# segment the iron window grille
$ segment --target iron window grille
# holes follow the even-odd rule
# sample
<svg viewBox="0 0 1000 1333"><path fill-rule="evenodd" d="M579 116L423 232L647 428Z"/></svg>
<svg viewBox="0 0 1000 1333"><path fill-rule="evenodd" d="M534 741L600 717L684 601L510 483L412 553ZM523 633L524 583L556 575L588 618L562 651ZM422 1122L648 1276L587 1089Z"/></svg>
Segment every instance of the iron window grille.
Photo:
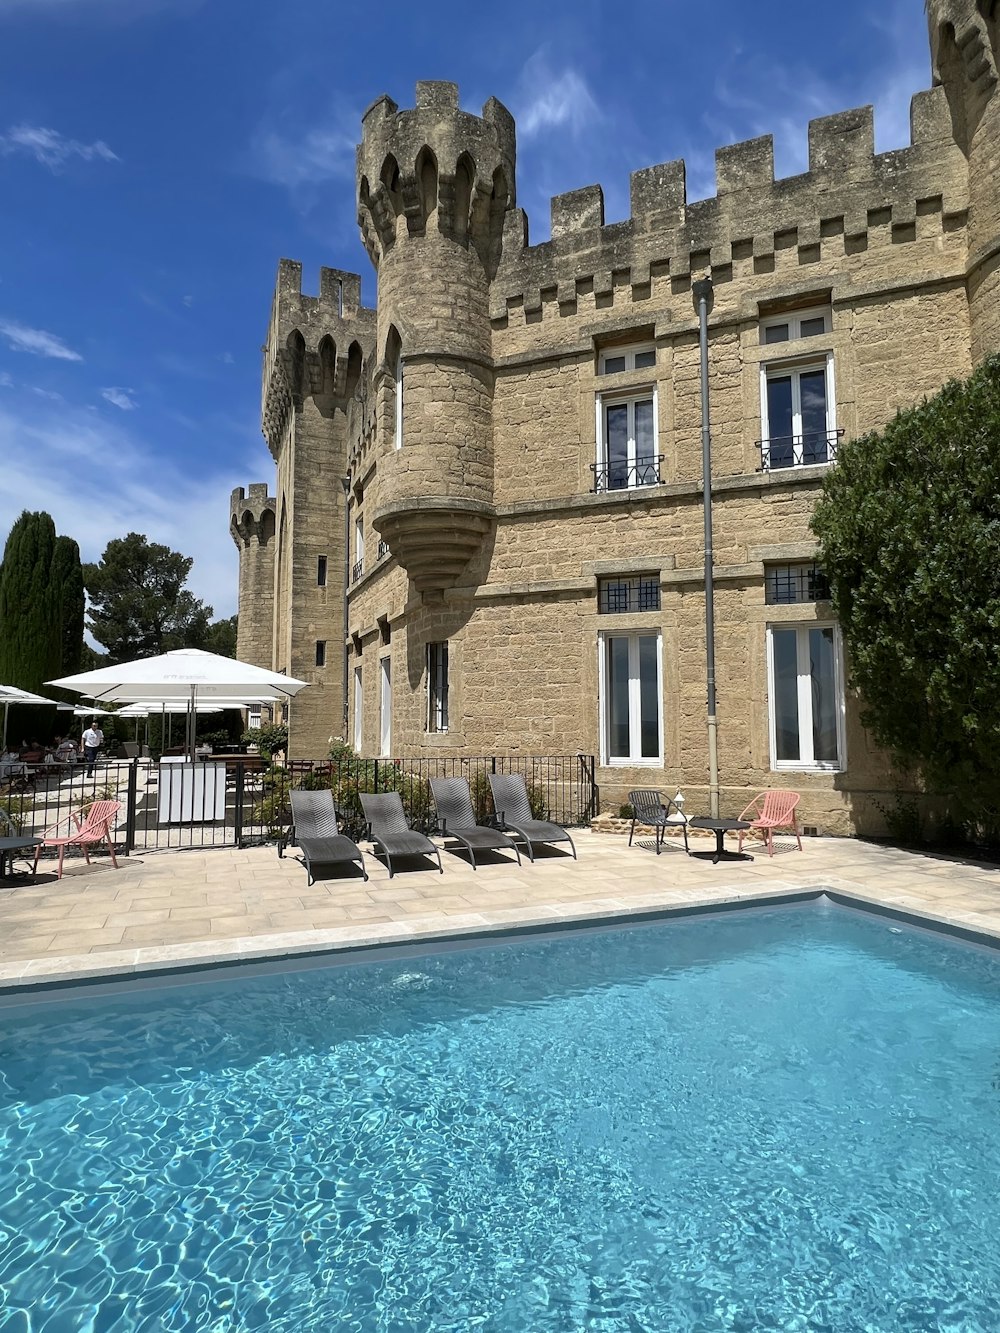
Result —
<svg viewBox="0 0 1000 1333"><path fill-rule="evenodd" d="M661 609L661 597L659 575L598 579L598 612L604 614L617 614L634 612L657 611Z"/></svg>
<svg viewBox="0 0 1000 1333"><path fill-rule="evenodd" d="M825 572L815 562L801 564L773 565L765 568L765 603L769 605L786 605L830 600L831 590Z"/></svg>
<svg viewBox="0 0 1000 1333"><path fill-rule="evenodd" d="M351 579L352 584L357 582L360 578L363 572L364 563L363 559L360 559L352 566Z"/></svg>
<svg viewBox="0 0 1000 1333"><path fill-rule="evenodd" d="M448 689L449 685L448 664L448 642L427 643L428 716L426 729L430 732L444 733L448 731Z"/></svg>
<svg viewBox="0 0 1000 1333"><path fill-rule="evenodd" d="M800 433L796 435L773 437L761 439L756 442L761 454L761 470L765 472L796 467L830 463L836 460L839 441L845 432L841 429Z"/></svg>
<svg viewBox="0 0 1000 1333"><path fill-rule="evenodd" d="M380 561L390 555L390 551L388 542L382 539L380 539L377 546L376 560Z"/></svg>

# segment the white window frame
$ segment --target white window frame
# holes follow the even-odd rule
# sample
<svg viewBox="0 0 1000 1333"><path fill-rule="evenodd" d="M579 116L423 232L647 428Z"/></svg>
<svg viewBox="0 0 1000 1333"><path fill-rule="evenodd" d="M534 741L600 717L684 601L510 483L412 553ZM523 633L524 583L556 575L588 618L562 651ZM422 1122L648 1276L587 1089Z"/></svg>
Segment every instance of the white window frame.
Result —
<svg viewBox="0 0 1000 1333"><path fill-rule="evenodd" d="M637 630L609 630L598 633L598 650L600 763L602 767L662 768L664 763L663 636L659 631ZM630 757L611 757L610 750L609 683L607 677L607 641L612 638L627 638L629 642L629 717ZM656 689L658 716L658 755L654 757L636 755L641 746L640 679L638 669L638 640L643 637L655 637L657 676Z"/></svg>
<svg viewBox="0 0 1000 1333"><path fill-rule="evenodd" d="M660 483L659 469L658 398L656 385L627 393L597 393L596 401L597 469L605 469L605 486L596 488L606 492L612 489L608 484L610 467L607 448L606 408L624 405L628 407L628 437L626 466L630 476L636 476L637 458L637 449L635 425L635 405L640 402L652 401L653 434L652 449L654 480L642 482L635 480L625 487L614 487L615 491L630 490L641 490Z"/></svg>
<svg viewBox="0 0 1000 1333"><path fill-rule="evenodd" d="M379 664L380 678L380 757L387 757L391 755L391 730L392 708L391 673L391 656L386 655L380 658Z"/></svg>
<svg viewBox="0 0 1000 1333"><path fill-rule="evenodd" d="M834 461L830 456L830 442L837 429L834 355L832 351L820 357L794 361L784 359L760 363L761 436L762 462L766 471L769 467L770 435L767 388L769 379L790 376L792 380L793 415L792 421L793 461L790 468L828 465ZM803 464L803 453L801 399L801 374L818 371L825 371L827 452L828 456L824 463Z"/></svg>
<svg viewBox="0 0 1000 1333"><path fill-rule="evenodd" d="M778 347L785 346L791 342L802 340L804 336L801 331L802 323L822 317L824 321L824 330L820 333L806 335L807 339L829 336L832 330L832 308L828 305L803 308L781 314L774 314L762 317L759 322L759 332L761 346ZM765 342L765 329L787 325L789 330L788 339L769 343Z"/></svg>
<svg viewBox="0 0 1000 1333"><path fill-rule="evenodd" d="M844 772L847 767L846 736L846 712L842 639L837 622L826 620L769 622L766 639L770 766L772 771L823 772ZM837 761L816 761L812 754L812 705L811 676L809 669L808 631L832 629L834 633L834 686L836 693L837 742L838 756ZM800 756L798 760L777 760L776 715L774 705L776 693L774 668L773 631L797 631L797 693L799 724Z"/></svg>
<svg viewBox="0 0 1000 1333"><path fill-rule="evenodd" d="M656 344L652 341L648 341L624 346L612 346L600 349L598 364L598 374L602 376L610 374L621 374L633 372L637 369L655 371ZM653 352L654 361L652 366L635 367L636 356ZM621 370L610 371L606 369L606 362L610 359L616 359L624 357L626 366Z"/></svg>
<svg viewBox="0 0 1000 1333"><path fill-rule="evenodd" d="M394 447L397 451L403 447L403 409L404 387L404 361L401 348L397 352L394 368Z"/></svg>
<svg viewBox="0 0 1000 1333"><path fill-rule="evenodd" d="M426 649L426 682L427 700L426 729L428 733L441 734L447 733L449 728L449 701L450 679L449 646L448 641L427 642Z"/></svg>
<svg viewBox="0 0 1000 1333"><path fill-rule="evenodd" d="M356 518L354 527L355 539L355 563L363 565L365 553L365 541L363 515L359 513Z"/></svg>
<svg viewBox="0 0 1000 1333"><path fill-rule="evenodd" d="M353 748L359 755L362 751L363 727L363 689L362 668L359 664L354 669L354 682L353 693L354 697L353 742Z"/></svg>

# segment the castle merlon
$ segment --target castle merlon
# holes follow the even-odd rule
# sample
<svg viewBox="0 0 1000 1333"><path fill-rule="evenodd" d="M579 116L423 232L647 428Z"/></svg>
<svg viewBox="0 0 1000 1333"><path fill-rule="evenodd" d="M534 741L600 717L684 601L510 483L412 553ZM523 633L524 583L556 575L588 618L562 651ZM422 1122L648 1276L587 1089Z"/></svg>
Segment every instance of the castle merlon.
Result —
<svg viewBox="0 0 1000 1333"><path fill-rule="evenodd" d="M769 134L717 149L715 195L689 202L683 160L647 167L630 175L631 217L621 222L605 223L603 190L596 184L551 199L551 240L530 246L527 219L521 209L508 214L501 266L491 292L491 318L502 321L513 309L539 310L545 293L561 305L575 302L578 287L592 283L596 296L609 296L617 286L646 287L654 271L678 280L708 268L722 282L732 264L745 257L761 263L782 249L797 248L802 265L818 257L821 243L846 245L848 251L883 239L897 244L913 238L916 217L937 212L943 230L962 224L969 203L963 159L953 139L946 90L936 87L916 94L911 101L911 143L905 148L875 153L873 108L866 106L811 120L808 127L809 171L788 177L775 177L773 139Z"/></svg>

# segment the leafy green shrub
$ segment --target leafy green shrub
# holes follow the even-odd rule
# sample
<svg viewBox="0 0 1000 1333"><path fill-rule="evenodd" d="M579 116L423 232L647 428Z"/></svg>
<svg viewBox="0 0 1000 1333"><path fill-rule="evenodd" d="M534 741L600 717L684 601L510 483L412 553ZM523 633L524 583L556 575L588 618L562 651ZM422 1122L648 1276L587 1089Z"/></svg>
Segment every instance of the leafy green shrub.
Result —
<svg viewBox="0 0 1000 1333"><path fill-rule="evenodd" d="M1000 824L1000 768L995 759L1000 730L1000 557L1000 356L993 355L966 382L951 381L934 398L898 415L883 430L844 444L827 476L812 522L848 653L852 681L861 696L863 724L901 766L916 772L927 791L953 797L953 810L988 837Z"/></svg>
<svg viewBox="0 0 1000 1333"><path fill-rule="evenodd" d="M288 741L288 727L282 724L270 724L259 728L252 728L243 732L241 739L245 743L257 745L260 753L269 762L275 754L286 752Z"/></svg>
<svg viewBox="0 0 1000 1333"><path fill-rule="evenodd" d="M924 841L924 820L917 797L908 794L896 793L893 805L888 806L877 800L873 802L883 816L889 836L895 841L909 846L918 845Z"/></svg>
<svg viewBox="0 0 1000 1333"><path fill-rule="evenodd" d="M619 818L631 820L635 817L634 807L631 804L626 802L619 807Z"/></svg>
<svg viewBox="0 0 1000 1333"><path fill-rule="evenodd" d="M250 817L252 822L263 826L271 836L275 836L291 822L291 809L289 795L292 785L290 776L285 769L272 766L261 775L261 795L252 807Z"/></svg>

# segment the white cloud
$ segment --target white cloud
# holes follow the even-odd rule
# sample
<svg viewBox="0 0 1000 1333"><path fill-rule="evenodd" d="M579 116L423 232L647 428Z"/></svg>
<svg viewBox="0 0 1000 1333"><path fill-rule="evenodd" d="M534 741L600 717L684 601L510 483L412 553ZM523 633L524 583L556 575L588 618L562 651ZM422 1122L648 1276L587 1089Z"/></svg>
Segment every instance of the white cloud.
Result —
<svg viewBox="0 0 1000 1333"><path fill-rule="evenodd" d="M9 320L0 320L0 337L4 338L13 350L55 359L73 361L83 361L82 356L70 348L57 336L42 330L34 329Z"/></svg>
<svg viewBox="0 0 1000 1333"><path fill-rule="evenodd" d="M110 162L121 160L102 139L89 144L63 136L57 131L49 128L23 124L9 128L0 138L0 153L7 155L22 153L34 157L36 161L54 171L59 169L71 158L79 158L85 161L101 160Z"/></svg>
<svg viewBox="0 0 1000 1333"><path fill-rule="evenodd" d="M14 383L13 379L8 372L0 371L0 388L9 388L13 387Z"/></svg>
<svg viewBox="0 0 1000 1333"><path fill-rule="evenodd" d="M568 128L574 135L600 119L599 107L582 74L570 67L557 73L551 69L544 51L538 51L526 62L520 81L521 90L530 89L519 97L516 117L519 133L529 139L551 129Z"/></svg>
<svg viewBox="0 0 1000 1333"><path fill-rule="evenodd" d="M186 471L156 451L120 419L100 418L84 410L38 406L22 414L0 409L0 456L3 460L4 483L0 490L0 544L21 510L42 508L51 513L59 531L78 540L84 560L98 560L108 541L135 530L194 559L189 584L194 594L213 606L216 616L228 616L237 610L238 555L228 532L228 499L232 489L260 470L250 459L228 471L201 464L196 471Z"/></svg>
<svg viewBox="0 0 1000 1333"><path fill-rule="evenodd" d="M320 184L333 179L348 179L353 176L356 138L360 117L352 114L349 130L335 124L313 129L303 135L299 132L286 136L273 127L261 126L252 138L250 148L252 173L268 181L291 189L303 186Z"/></svg>
<svg viewBox="0 0 1000 1333"><path fill-rule="evenodd" d="M51 401L64 401L63 395L55 391L50 390L37 386L31 386L31 392L38 396Z"/></svg>
<svg viewBox="0 0 1000 1333"><path fill-rule="evenodd" d="M112 386L101 390L101 395L106 401L124 411L130 411L136 408L137 403L131 396L135 390Z"/></svg>

